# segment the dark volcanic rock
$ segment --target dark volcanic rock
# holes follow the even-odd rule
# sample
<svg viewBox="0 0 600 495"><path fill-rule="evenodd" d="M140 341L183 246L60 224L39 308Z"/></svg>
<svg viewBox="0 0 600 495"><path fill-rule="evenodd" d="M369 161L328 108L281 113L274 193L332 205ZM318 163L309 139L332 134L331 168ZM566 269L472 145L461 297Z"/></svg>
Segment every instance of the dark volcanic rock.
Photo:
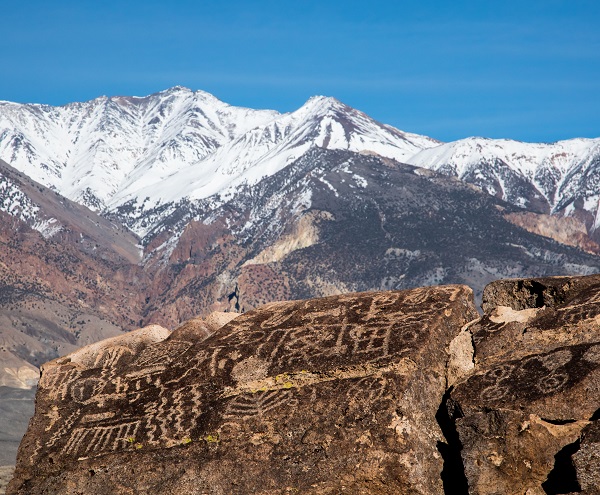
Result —
<svg viewBox="0 0 600 495"><path fill-rule="evenodd" d="M572 457L573 465L575 469L577 480L583 492L593 494L598 492L598 488L600 484L600 421L594 421L582 431L580 444Z"/></svg>
<svg viewBox="0 0 600 495"><path fill-rule="evenodd" d="M468 328L473 336L475 362L473 374L456 385L451 397L455 408L460 411L456 425L463 449L462 456L471 494L530 494L583 492L597 493L600 480L597 461L596 424L600 399L600 276L569 278L560 277L543 279L499 281L487 287L484 293L484 306L489 312ZM589 433L580 438L584 428Z"/></svg>
<svg viewBox="0 0 600 495"><path fill-rule="evenodd" d="M600 276L588 276L570 277L564 276L562 277L550 277L531 279L508 279L495 281L487 285L483 291L482 308L486 313L491 312L496 306L505 306L517 310L533 308L541 308L545 306L553 307L557 305L566 303L569 299L581 294L584 289L595 286L600 286Z"/></svg>
<svg viewBox="0 0 600 495"><path fill-rule="evenodd" d="M287 493L441 494L444 438L435 418L447 385L447 349L465 324L476 317L471 290L462 286L445 286L396 292L362 293L296 302L274 303L238 317L207 338L206 325L189 326L156 343L149 337L123 345L117 341L90 351L71 355L44 367L36 402L36 414L21 445L16 473L7 493L40 494L174 493L178 494Z"/></svg>

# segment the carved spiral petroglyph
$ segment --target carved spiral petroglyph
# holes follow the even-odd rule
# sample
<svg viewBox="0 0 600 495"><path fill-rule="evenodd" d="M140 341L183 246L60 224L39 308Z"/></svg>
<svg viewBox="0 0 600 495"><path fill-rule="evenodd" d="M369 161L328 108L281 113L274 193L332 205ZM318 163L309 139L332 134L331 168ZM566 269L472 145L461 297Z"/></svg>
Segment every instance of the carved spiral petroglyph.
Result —
<svg viewBox="0 0 600 495"><path fill-rule="evenodd" d="M582 380L600 365L600 345L594 344L580 344L565 348L561 348L545 354L528 356L519 361L515 361L495 366L484 373L472 376L461 386L468 387L471 391L479 390L482 401L496 402L507 400L514 401L522 400L531 401L560 392L578 383Z"/></svg>
<svg viewBox="0 0 600 495"><path fill-rule="evenodd" d="M557 372L541 378L536 384L536 387L545 395L550 394L559 390L566 384L569 378L568 374L564 372L563 373Z"/></svg>

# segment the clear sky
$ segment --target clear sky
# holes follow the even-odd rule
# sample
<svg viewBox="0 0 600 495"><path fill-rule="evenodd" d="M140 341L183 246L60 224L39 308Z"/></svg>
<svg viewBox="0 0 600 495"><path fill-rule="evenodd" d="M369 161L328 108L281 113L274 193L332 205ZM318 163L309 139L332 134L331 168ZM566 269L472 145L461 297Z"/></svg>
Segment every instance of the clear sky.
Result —
<svg viewBox="0 0 600 495"><path fill-rule="evenodd" d="M101 95L145 95L176 85L207 91L233 105L292 111L314 94L333 96L381 121L407 131L424 134L446 141L474 135L530 141L551 141L576 137L600 137L600 1L592 0L355 1L305 0L94 0L5 0L0 3L2 34L0 38L0 100L54 104L91 99Z"/></svg>

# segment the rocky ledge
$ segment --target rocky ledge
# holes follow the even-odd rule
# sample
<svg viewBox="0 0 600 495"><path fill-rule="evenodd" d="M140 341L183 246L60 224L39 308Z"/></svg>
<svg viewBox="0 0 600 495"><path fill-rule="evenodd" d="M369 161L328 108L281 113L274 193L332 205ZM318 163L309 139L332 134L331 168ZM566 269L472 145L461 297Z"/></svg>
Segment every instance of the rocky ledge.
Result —
<svg viewBox="0 0 600 495"><path fill-rule="evenodd" d="M90 346L43 366L36 401L36 412L20 448L15 475L8 488L8 494L307 494L519 494L600 493L600 276L498 281L486 287L481 318L475 309L471 290L464 286L439 286L404 291L360 293L303 301L272 303L231 320L231 313L193 320L171 332L155 325Z"/></svg>

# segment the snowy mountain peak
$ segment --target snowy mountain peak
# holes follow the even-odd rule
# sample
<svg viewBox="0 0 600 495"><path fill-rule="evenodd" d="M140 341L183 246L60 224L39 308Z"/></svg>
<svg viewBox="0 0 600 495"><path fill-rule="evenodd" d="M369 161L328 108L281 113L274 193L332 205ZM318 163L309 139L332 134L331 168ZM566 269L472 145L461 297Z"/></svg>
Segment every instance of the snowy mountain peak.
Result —
<svg viewBox="0 0 600 495"><path fill-rule="evenodd" d="M35 104L0 103L0 157L33 179L71 199L98 211L128 217L123 220L142 237L172 208L181 203L230 196L242 186L255 184L285 168L315 147L374 154L453 175L507 201L536 211L572 214L582 211L587 225L600 226L598 178L600 174L600 139L576 139L549 144L528 143L474 137L444 144L428 137L404 132L382 123L332 97L312 96L299 109L288 113L231 106L208 93L177 86L144 97L112 96L57 107Z"/></svg>
<svg viewBox="0 0 600 495"><path fill-rule="evenodd" d="M333 97L316 95L309 98L301 108L305 108L309 111L324 112L335 109L342 110L350 108L346 105L337 99Z"/></svg>
<svg viewBox="0 0 600 495"><path fill-rule="evenodd" d="M600 222L598 203L600 199L599 179L600 171L600 138L594 139L579 138L551 143L529 143L504 139L492 139L473 137L422 150L406 161L414 165L433 169L449 175L453 175L511 203L541 212L579 216L586 224L590 232L596 229Z"/></svg>
<svg viewBox="0 0 600 495"><path fill-rule="evenodd" d="M143 97L113 96L58 107L35 105L7 104L0 106L0 157L39 182L74 200L99 211L114 210L126 204L141 211L186 199L199 199L232 189L243 183L253 183L277 172L314 146L377 153L387 157L404 160L424 148L439 144L430 138L407 134L378 122L332 97L314 96L296 111L284 114L270 110L256 110L228 105L207 92L177 86Z"/></svg>

